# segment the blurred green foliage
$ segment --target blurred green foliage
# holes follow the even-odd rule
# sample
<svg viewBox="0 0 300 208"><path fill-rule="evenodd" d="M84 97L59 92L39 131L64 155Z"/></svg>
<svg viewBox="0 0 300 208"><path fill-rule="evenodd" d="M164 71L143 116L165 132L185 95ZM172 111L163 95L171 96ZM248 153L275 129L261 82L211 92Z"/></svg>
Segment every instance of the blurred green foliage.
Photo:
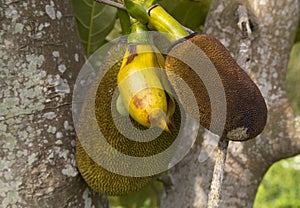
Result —
<svg viewBox="0 0 300 208"><path fill-rule="evenodd" d="M300 207L300 155L289 159L282 160L274 164L269 170L265 176L258 190L254 206L254 208L296 208Z"/></svg>
<svg viewBox="0 0 300 208"><path fill-rule="evenodd" d="M160 3L169 13L183 25L195 31L201 31L205 22L205 19L209 9L211 2L211 0L176 0L177 1L171 0L162 0Z"/></svg>
<svg viewBox="0 0 300 208"><path fill-rule="evenodd" d="M294 45L290 55L290 60L288 65L288 69L286 79L286 88L288 95L290 101L291 101L293 108L294 108L297 115L300 115L300 81L299 83L300 77L300 60L299 62L300 56L300 42L298 42L294 44Z"/></svg>
<svg viewBox="0 0 300 208"><path fill-rule="evenodd" d="M112 197L108 197L109 199L110 208L159 208L160 204L163 187L161 183L157 181L153 181L153 182L149 184L149 185L139 192L129 194L124 196Z"/></svg>

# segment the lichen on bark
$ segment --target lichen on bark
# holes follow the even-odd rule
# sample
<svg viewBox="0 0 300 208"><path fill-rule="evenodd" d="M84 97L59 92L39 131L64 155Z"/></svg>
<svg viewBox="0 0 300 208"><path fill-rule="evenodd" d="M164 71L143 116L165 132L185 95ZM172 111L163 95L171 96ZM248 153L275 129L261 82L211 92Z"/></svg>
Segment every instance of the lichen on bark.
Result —
<svg viewBox="0 0 300 208"><path fill-rule="evenodd" d="M88 206L107 207L107 199L91 191L83 181L77 171L74 152L75 134L72 124L71 106L72 90L78 72L84 60L83 51L77 33L76 25L70 1L21 1L3 0L0 9L1 28L0 33L0 90L0 165L1 169L0 176L0 207L81 207Z"/></svg>

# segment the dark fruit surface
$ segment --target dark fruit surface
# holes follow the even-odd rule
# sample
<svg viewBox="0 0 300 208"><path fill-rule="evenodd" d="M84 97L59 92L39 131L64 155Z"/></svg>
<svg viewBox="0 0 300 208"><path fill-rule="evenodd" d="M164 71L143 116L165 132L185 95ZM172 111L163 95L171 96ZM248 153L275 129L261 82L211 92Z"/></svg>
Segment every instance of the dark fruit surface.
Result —
<svg viewBox="0 0 300 208"><path fill-rule="evenodd" d="M227 108L226 113L226 120L224 129L220 136L233 140L243 141L253 138L262 132L266 123L267 117L267 108L263 97L259 89L244 70L239 67L226 48L214 37L207 35L192 34L184 39L180 40L173 45L166 59L165 66L171 83L179 99L187 111L192 115L194 114L193 109L189 108L190 104L180 86L174 77L174 73L179 77L185 81L192 90L197 101L200 112L200 124L206 128L210 129L211 117L211 110L212 104L208 90L203 81L204 76L208 77L216 70L219 78L221 79L227 102L222 105ZM187 63L185 63L181 60L197 60L201 58L205 60L205 58L199 56L199 50L207 56L206 61L209 60L215 69L211 67L205 67L210 64L205 65L201 68L194 67ZM209 89L213 96L221 96L217 90L211 89L215 87L213 86ZM211 83L214 84L214 78L212 78ZM201 78L199 74L205 74Z"/></svg>

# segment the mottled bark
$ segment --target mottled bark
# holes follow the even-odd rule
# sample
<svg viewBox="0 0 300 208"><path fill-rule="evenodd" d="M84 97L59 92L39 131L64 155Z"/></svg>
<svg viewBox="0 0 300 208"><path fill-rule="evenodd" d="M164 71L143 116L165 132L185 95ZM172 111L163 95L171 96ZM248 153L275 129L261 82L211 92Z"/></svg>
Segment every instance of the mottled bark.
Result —
<svg viewBox="0 0 300 208"><path fill-rule="evenodd" d="M252 207L258 187L265 173L274 162L300 153L300 119L295 116L287 98L285 87L285 78L289 56L298 24L299 14L298 0L264 0L233 1L227 0L214 0L207 18L205 29L205 33L211 34L218 38L232 53L235 58L239 60L239 64L244 68L259 87L267 103L268 109L268 122L264 132L255 139L245 142L230 142L226 161L224 185L221 196L221 207ZM214 160L214 152L203 162L199 162L200 151L209 151L208 133L199 133L199 140L190 153L175 167L168 172L174 185L167 189L161 207L206 207L208 193L212 176ZM239 3L246 6L247 12L252 24L252 34L247 38L240 29L237 24L239 20L237 12ZM216 142L216 138L210 142Z"/></svg>
<svg viewBox="0 0 300 208"><path fill-rule="evenodd" d="M0 92L0 195L0 207L93 207L107 207L107 199L102 196L91 191L83 181L78 173L74 154L75 134L72 124L71 104L73 87L78 73L84 61L83 51L77 33L77 29L70 1L51 0L43 1L32 0L28 1L0 0Z"/></svg>

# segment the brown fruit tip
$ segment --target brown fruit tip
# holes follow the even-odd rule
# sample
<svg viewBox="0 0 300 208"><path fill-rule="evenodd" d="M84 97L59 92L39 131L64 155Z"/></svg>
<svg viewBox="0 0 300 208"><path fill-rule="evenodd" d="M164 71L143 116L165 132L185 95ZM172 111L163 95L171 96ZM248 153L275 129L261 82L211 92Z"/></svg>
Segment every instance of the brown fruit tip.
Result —
<svg viewBox="0 0 300 208"><path fill-rule="evenodd" d="M151 111L149 115L149 121L152 127L157 127L169 133L171 133L169 128L168 125L167 121L166 116L162 109L155 109Z"/></svg>

